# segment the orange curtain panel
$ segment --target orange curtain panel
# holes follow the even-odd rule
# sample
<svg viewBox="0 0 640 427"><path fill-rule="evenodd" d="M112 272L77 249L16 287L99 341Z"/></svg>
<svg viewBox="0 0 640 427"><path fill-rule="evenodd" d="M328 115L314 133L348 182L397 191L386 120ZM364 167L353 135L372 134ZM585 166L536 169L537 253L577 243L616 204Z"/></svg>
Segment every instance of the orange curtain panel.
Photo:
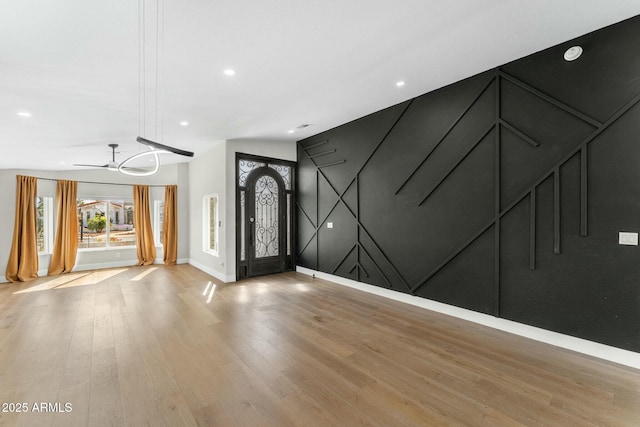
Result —
<svg viewBox="0 0 640 427"><path fill-rule="evenodd" d="M177 185L167 185L165 188L164 213L163 226L163 243L164 253L163 260L165 265L175 265L177 261L177 239L178 235L177 230Z"/></svg>
<svg viewBox="0 0 640 427"><path fill-rule="evenodd" d="M15 218L13 239L5 276L11 282L32 280L38 277L38 251L37 246L36 223L37 215L36 208L37 186L37 178L33 177L17 175Z"/></svg>
<svg viewBox="0 0 640 427"><path fill-rule="evenodd" d="M77 181L58 180L56 192L56 210L57 214L56 231L52 255L48 273L50 275L55 275L70 272L75 265L78 244L77 189Z"/></svg>
<svg viewBox="0 0 640 427"><path fill-rule="evenodd" d="M134 185L134 224L136 239L138 261L138 265L149 265L154 263L156 253L154 240L150 216L149 186L145 185Z"/></svg>

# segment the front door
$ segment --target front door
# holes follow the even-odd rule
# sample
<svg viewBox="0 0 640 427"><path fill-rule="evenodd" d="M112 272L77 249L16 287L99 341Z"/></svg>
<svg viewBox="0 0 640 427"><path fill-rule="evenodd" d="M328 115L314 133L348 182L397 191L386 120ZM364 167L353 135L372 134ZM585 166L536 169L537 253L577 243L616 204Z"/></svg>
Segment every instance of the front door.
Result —
<svg viewBox="0 0 640 427"><path fill-rule="evenodd" d="M247 257L247 271L249 277L286 271L287 241L287 200L285 192L285 184L279 173L271 167L263 166L253 170L246 179L246 208L245 221Z"/></svg>

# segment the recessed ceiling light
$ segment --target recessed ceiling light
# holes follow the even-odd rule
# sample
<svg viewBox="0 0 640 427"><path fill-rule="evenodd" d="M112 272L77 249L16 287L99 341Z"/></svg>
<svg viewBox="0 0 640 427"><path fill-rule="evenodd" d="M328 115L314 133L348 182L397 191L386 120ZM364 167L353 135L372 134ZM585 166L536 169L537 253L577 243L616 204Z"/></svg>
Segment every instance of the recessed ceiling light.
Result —
<svg viewBox="0 0 640 427"><path fill-rule="evenodd" d="M189 122L187 121L181 121L179 124L182 126L188 126L189 124Z"/></svg>
<svg viewBox="0 0 640 427"><path fill-rule="evenodd" d="M232 69L226 69L225 71L224 69L224 74L228 76L232 76L235 75L236 72Z"/></svg>
<svg viewBox="0 0 640 427"><path fill-rule="evenodd" d="M397 87L403 87L405 84L405 82L403 81L398 81L396 84Z"/></svg>
<svg viewBox="0 0 640 427"><path fill-rule="evenodd" d="M287 133L291 134L295 132L293 129L292 130L288 130Z"/></svg>
<svg viewBox="0 0 640 427"><path fill-rule="evenodd" d="M59 164L63 165L67 163L65 161L61 161L60 160Z"/></svg>
<svg viewBox="0 0 640 427"><path fill-rule="evenodd" d="M578 46L573 46L565 51L564 55L564 59L567 61L573 61L579 58L583 52L583 51L582 47Z"/></svg>
<svg viewBox="0 0 640 427"><path fill-rule="evenodd" d="M30 117L33 115L30 113L25 111L21 111L17 113L18 116L25 117Z"/></svg>

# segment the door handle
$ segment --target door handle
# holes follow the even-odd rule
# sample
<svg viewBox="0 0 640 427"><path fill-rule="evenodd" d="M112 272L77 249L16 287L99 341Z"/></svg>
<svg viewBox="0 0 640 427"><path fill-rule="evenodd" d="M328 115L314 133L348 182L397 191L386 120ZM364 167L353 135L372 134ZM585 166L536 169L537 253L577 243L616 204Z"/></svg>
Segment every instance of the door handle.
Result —
<svg viewBox="0 0 640 427"><path fill-rule="evenodd" d="M254 226L255 218L253 217L249 217L250 226L247 228L249 228L248 232L249 230L249 247L253 247L254 243Z"/></svg>

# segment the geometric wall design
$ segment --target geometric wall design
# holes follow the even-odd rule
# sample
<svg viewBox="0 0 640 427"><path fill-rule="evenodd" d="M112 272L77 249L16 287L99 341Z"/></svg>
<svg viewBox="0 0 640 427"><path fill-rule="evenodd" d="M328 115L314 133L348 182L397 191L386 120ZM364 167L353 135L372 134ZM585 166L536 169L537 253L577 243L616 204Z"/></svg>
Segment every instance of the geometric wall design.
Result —
<svg viewBox="0 0 640 427"><path fill-rule="evenodd" d="M640 351L640 249L619 245L617 239L618 231L640 231L640 55L628 53L640 51L640 17L636 17L483 73L298 142L298 264L316 270L635 351ZM575 44L585 48L582 57L572 63L562 60L564 51Z"/></svg>

